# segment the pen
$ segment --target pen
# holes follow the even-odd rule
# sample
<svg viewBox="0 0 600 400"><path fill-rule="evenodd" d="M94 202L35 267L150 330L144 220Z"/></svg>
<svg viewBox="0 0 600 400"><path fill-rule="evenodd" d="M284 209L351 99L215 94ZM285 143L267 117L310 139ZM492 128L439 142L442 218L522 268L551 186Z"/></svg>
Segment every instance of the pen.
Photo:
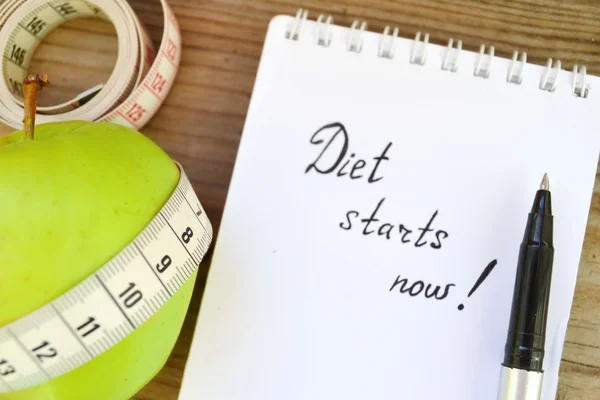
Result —
<svg viewBox="0 0 600 400"><path fill-rule="evenodd" d="M553 220L548 176L545 174L535 197L532 208L528 216L523 240L520 246L509 325L506 342L504 360L502 364L497 400L537 400L541 398L543 374L543 364L546 324L549 300L554 249L553 244Z"/></svg>

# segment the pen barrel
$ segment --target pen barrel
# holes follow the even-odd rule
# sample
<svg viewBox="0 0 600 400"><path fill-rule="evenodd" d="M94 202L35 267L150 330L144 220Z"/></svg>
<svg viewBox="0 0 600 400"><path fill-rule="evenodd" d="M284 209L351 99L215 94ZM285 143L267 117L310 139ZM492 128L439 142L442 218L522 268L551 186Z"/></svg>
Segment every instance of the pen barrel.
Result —
<svg viewBox="0 0 600 400"><path fill-rule="evenodd" d="M509 327L505 349L504 366L528 371L543 372L543 364L547 313L550 294L552 269L554 251L552 239L553 221L550 203L550 193L546 191L539 191L528 219L523 241L520 247Z"/></svg>

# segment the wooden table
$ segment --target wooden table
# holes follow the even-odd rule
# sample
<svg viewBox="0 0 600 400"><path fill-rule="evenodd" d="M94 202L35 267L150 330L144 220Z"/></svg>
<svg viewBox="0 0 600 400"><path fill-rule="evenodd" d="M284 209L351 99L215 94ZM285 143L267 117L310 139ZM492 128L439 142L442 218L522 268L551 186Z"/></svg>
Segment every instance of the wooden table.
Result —
<svg viewBox="0 0 600 400"><path fill-rule="evenodd" d="M600 74L600 4L578 0L548 1L535 0L507 1L438 0L429 2L370 0L333 0L324 4L315 1L255 0L169 0L181 26L184 47L181 66L175 85L165 104L143 131L183 165L214 224L218 228L268 22L276 14L294 14L299 7L308 8L313 18L320 13L333 14L335 23L349 26L355 18L368 20L370 30L381 32L385 25L399 26L401 36L413 37L416 31L430 32L430 42L446 44L449 37L462 39L464 48L474 50L481 44L493 44L499 56L510 56L513 50L527 51L529 62L543 64L549 56L561 59L564 68L570 69L574 63L585 64L590 74ZM597 177L573 306L561 365L558 398L571 400L600 399L600 173ZM53 78L53 89L41 92L40 104L48 104L67 99L110 76L116 55L116 37L111 25L96 21L74 21L52 33L37 52L31 70L49 72ZM176 400L194 328L209 262L207 258L201 267L194 295L182 332L169 360L159 375L134 397L139 400ZM161 18L158 0L131 0L132 4L156 41L161 37ZM0 126L1 133L12 129Z"/></svg>

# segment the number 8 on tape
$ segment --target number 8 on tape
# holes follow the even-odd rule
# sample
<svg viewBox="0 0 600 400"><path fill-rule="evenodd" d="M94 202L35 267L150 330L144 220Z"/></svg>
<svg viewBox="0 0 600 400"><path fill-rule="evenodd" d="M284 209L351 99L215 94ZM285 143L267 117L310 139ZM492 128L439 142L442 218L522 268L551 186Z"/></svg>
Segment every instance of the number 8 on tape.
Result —
<svg viewBox="0 0 600 400"><path fill-rule="evenodd" d="M178 163L181 173L178 185L164 206L140 234L117 255L93 274L61 296L35 311L0 329L0 393L15 391L36 385L62 375L93 359L118 343L158 311L188 279L200 264L212 241L212 227L182 168Z"/></svg>

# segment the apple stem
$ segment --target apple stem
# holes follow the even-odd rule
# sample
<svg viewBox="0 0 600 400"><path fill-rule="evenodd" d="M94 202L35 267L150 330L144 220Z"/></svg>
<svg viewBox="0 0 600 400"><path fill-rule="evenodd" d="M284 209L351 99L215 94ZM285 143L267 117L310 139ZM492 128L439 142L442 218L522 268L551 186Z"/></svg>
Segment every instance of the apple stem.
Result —
<svg viewBox="0 0 600 400"><path fill-rule="evenodd" d="M25 138L33 140L34 138L34 130L36 110L37 105L36 100L37 93L50 83L47 74L29 74L24 80L24 117L23 121L24 125Z"/></svg>

